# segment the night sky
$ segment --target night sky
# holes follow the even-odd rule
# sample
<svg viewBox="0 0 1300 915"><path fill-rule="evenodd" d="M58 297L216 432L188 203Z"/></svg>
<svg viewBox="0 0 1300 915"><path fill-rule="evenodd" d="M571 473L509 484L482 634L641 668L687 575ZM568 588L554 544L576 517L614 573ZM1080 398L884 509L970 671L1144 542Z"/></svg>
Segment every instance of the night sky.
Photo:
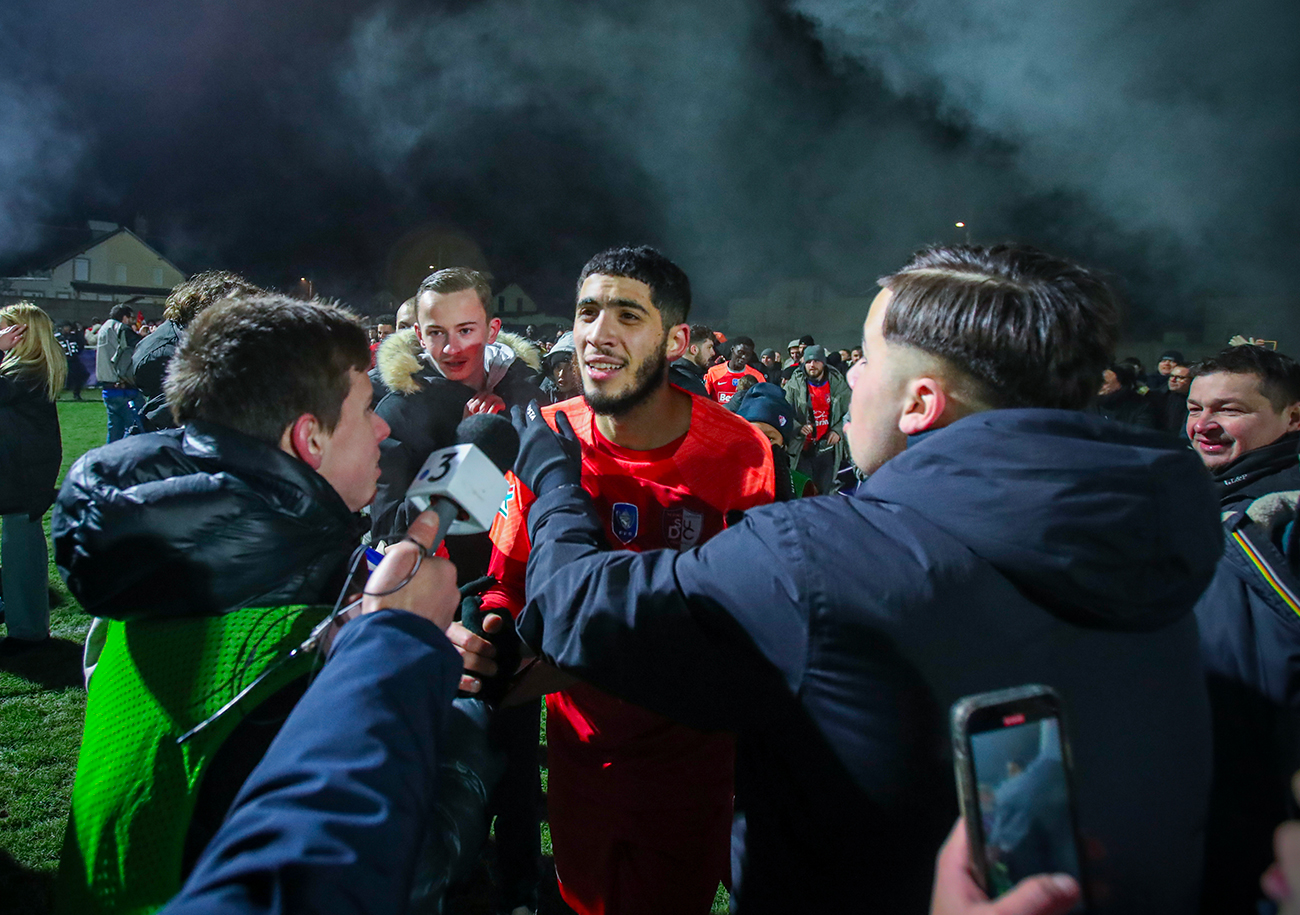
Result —
<svg viewBox="0 0 1300 915"><path fill-rule="evenodd" d="M1159 0L656 0L494 0L436 3L101 0L6 0L0 12L0 258L41 243L41 226L146 217L149 237L185 271L225 266L282 289L308 274L319 292L362 307L382 288L406 296L437 250L450 262L483 257L500 284L517 281L545 306L567 306L578 269L592 253L611 244L647 242L660 246L691 273L700 317L716 316L730 297L759 295L777 278L818 277L843 293L863 293L921 244L971 237L974 241L1028 240L1110 271L1127 298L1134 331L1174 325L1205 295L1293 295L1300 276L1300 5L1292 0L1241 0L1232 4Z"/></svg>

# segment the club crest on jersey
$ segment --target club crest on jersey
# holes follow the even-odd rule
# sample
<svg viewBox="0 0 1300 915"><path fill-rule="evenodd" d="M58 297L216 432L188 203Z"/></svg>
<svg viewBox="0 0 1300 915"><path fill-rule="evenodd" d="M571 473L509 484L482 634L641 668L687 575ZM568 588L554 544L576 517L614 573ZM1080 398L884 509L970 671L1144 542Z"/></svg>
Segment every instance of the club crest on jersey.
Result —
<svg viewBox="0 0 1300 915"><path fill-rule="evenodd" d="M638 507L633 504L620 502L614 504L612 508L612 526L613 532L618 539L625 544L629 543L636 537L639 528L638 517Z"/></svg>
<svg viewBox="0 0 1300 915"><path fill-rule="evenodd" d="M663 525L665 544L668 548L680 550L690 549L699 544L703 528L703 513L684 508L680 506L664 510Z"/></svg>

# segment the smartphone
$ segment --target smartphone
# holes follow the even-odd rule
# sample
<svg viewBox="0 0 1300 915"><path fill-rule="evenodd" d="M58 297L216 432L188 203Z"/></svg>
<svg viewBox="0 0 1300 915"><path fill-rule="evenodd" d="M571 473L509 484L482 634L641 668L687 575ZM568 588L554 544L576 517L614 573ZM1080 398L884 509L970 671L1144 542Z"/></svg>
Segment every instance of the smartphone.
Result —
<svg viewBox="0 0 1300 915"><path fill-rule="evenodd" d="M1031 685L964 697L951 707L951 723L955 771L962 814L966 825L972 870L990 898L998 898L1025 877L1047 873L1068 873L1084 886L1071 774L1072 766L1068 731L1060 696L1048 686ZM1083 902L1074 911L1087 910Z"/></svg>

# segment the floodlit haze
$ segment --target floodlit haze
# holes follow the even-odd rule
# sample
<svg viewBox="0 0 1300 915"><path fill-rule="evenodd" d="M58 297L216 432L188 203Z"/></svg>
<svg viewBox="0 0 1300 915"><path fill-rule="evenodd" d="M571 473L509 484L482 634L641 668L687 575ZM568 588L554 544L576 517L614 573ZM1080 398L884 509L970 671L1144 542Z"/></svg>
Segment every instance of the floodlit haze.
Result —
<svg viewBox="0 0 1300 915"><path fill-rule="evenodd" d="M229 0L177 4L155 0L8 0L0 24L0 256L39 243L39 225L147 216L151 235L185 270L224 265L282 287L310 272L319 291L362 302L386 286L401 287L403 244L420 237L472 237L500 282L518 281L544 304L568 303L581 264L601 246L644 241L660 246L691 273L702 317L721 314L730 298L758 295L779 278L820 278L843 293L863 293L918 246L933 241L1021 239L1073 255L1117 274L1138 324L1171 321L1198 295L1288 293L1296 287L1300 236L1300 6L1289 0L1213 4L1163 0L787 0L608 0L483 0L479 2L282 4Z"/></svg>

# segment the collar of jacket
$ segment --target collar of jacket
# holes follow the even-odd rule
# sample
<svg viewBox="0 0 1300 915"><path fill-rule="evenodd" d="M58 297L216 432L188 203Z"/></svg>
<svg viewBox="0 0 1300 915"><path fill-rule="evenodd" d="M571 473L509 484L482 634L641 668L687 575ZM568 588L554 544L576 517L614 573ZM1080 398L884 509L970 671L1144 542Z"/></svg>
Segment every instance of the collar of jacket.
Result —
<svg viewBox="0 0 1300 915"><path fill-rule="evenodd" d="M1221 499L1226 499L1261 479L1300 465L1300 431L1286 434L1273 443L1246 453L1212 475Z"/></svg>
<svg viewBox="0 0 1300 915"><path fill-rule="evenodd" d="M414 394L431 381L446 381L436 364L424 351L414 329L407 329L390 335L380 345L376 358L381 380L388 389L403 394ZM520 336L506 332L498 334L497 342L485 347L485 366L488 390L492 390L505 376L514 362L521 361L535 372L540 371L541 355L538 347Z"/></svg>

